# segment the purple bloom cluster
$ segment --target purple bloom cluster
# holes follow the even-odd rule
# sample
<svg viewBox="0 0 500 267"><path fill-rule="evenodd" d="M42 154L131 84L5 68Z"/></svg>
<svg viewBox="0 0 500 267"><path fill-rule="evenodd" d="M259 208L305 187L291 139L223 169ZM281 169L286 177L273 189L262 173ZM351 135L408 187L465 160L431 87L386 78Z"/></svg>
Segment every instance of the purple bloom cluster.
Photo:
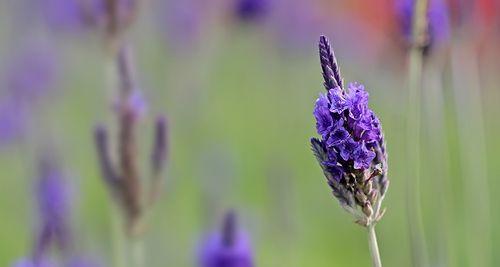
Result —
<svg viewBox="0 0 500 267"><path fill-rule="evenodd" d="M232 211L225 215L222 231L211 235L206 239L202 245L199 257L199 267L254 267L251 246L248 238L245 233L237 229L236 216Z"/></svg>
<svg viewBox="0 0 500 267"><path fill-rule="evenodd" d="M323 142L328 151L329 159L325 164L335 173L334 179L340 180L345 168L349 168L352 164L353 169L368 169L371 163L376 156L372 149L374 145L381 141L381 130L380 123L377 117L368 106L368 94L365 90L363 85L356 83L349 84L348 92L346 92L338 86L328 90L327 94L321 94L317 100L314 111L316 122L317 131L322 137Z"/></svg>
<svg viewBox="0 0 500 267"><path fill-rule="evenodd" d="M318 161L321 166L334 193L345 209L357 216L356 208L360 207L365 217L358 217L359 223L366 226L378 221L380 215L380 204L388 185L386 177L387 166L385 148L385 143L379 119L368 106L368 94L360 83L350 83L345 91L339 67L326 37L322 36L319 45L320 57L323 73L324 83L327 93L320 95L316 102L313 114L316 120L316 129L321 139L311 138L312 148Z"/></svg>
<svg viewBox="0 0 500 267"><path fill-rule="evenodd" d="M376 156L374 148L383 142L381 127L379 120L372 110L368 106L368 93L365 91L364 86L358 83L350 83L346 92L342 87L343 84L338 66L334 60L334 55L329 53L329 48L326 38L322 37L320 45L320 51L323 62L333 62L332 67L328 67L330 63L322 64L324 72L326 92L328 93L320 95L316 102L314 111L313 113L316 119L316 126L318 134L322 137L321 141L328 153L328 161L322 162L333 175L333 178L340 181L344 173L352 169L361 170L369 169Z"/></svg>

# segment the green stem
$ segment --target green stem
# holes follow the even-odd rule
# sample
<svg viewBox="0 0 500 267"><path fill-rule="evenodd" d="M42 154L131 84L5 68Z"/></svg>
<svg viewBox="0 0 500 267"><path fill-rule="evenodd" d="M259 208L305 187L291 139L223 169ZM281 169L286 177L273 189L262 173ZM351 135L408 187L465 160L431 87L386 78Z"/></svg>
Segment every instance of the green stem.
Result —
<svg viewBox="0 0 500 267"><path fill-rule="evenodd" d="M372 262L373 267L382 267L379 250L378 247L377 239L374 225L370 225L372 226L368 226L368 239Z"/></svg>

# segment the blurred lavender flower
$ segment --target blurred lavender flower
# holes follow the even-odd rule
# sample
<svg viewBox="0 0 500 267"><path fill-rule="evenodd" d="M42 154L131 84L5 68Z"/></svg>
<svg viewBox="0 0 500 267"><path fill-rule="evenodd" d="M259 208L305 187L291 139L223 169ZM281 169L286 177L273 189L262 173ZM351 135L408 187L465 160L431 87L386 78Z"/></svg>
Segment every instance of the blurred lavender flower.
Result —
<svg viewBox="0 0 500 267"><path fill-rule="evenodd" d="M247 235L243 231L239 230L236 219L236 215L232 212L228 212L225 216L221 231L221 232L214 233L205 239L199 252L199 267L250 267L254 266L251 246Z"/></svg>
<svg viewBox="0 0 500 267"><path fill-rule="evenodd" d="M429 0L428 5L427 12L428 34L426 43L424 47L424 52L429 52L432 47L439 46L447 42L450 37L450 28L448 14L448 8L446 4L443 0ZM395 5L396 12L396 17L399 23L401 32L405 40L408 44L412 44L412 27L415 4L416 0L396 0Z"/></svg>
<svg viewBox="0 0 500 267"><path fill-rule="evenodd" d="M381 217L380 205L388 186L387 174L387 157L385 149L385 143L379 119L368 106L368 94L365 90L363 85L356 83L350 83L347 90L345 90L337 62L326 37L321 36L319 46L321 65L323 72L324 83L327 93L320 95L315 104L314 115L316 119L316 127L321 139L312 138L311 142L313 151L333 191L334 196L338 199L343 208L355 216L358 223L367 226L377 222Z"/></svg>
<svg viewBox="0 0 500 267"><path fill-rule="evenodd" d="M81 251L74 251L73 238L70 227L69 221L72 198L69 183L67 183L58 163L47 150L41 156L39 160L38 173L35 183L34 192L39 218L32 251L30 257L21 258L10 266L15 267L55 267L59 266L80 267L99 267L100 265L92 259L88 257L74 256L81 254ZM62 262L57 261L53 261L55 255L51 249L53 246L60 254Z"/></svg>
<svg viewBox="0 0 500 267"><path fill-rule="evenodd" d="M34 252L35 259L41 259L49 247L52 243L57 244L60 250L64 251L70 248L71 244L71 240L68 221L70 205L69 189L63 180L63 176L53 160L47 158L43 158L40 163L39 170L39 176L36 189L37 202L40 216L40 228Z"/></svg>
<svg viewBox="0 0 500 267"><path fill-rule="evenodd" d="M258 19L268 14L271 6L271 0L236 0L235 11L237 17L244 21L249 21Z"/></svg>
<svg viewBox="0 0 500 267"><path fill-rule="evenodd" d="M108 134L104 126L97 126L94 131L94 139L103 179L120 206L123 209L127 225L127 229L129 236L142 234L143 228L142 221L145 209L150 205L154 203L160 191L161 175L167 155L167 130L166 121L161 117L157 119L153 144L151 161L152 175L150 182L149 190L143 190L143 185L140 178L139 162L137 156L137 143L136 139L137 121L145 111L146 103L136 86L133 67L130 52L126 46L119 51L116 59L120 88L116 106L118 120L117 149L117 163L113 162L109 149Z"/></svg>

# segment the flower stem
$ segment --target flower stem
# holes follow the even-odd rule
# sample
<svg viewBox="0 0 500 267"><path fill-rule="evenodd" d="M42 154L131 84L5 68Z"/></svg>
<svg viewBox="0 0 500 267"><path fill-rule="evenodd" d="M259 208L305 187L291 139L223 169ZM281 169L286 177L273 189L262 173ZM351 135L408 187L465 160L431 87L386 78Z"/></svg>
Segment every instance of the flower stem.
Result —
<svg viewBox="0 0 500 267"><path fill-rule="evenodd" d="M378 247L377 239L374 225L370 225L369 227L368 225L368 239L372 262L373 267L382 267L379 250Z"/></svg>

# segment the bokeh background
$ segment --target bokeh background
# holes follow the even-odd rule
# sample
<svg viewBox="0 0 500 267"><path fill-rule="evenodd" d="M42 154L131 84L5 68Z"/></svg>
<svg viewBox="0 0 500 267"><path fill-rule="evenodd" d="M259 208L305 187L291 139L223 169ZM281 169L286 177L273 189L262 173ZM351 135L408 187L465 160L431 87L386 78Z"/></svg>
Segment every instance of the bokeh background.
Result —
<svg viewBox="0 0 500 267"><path fill-rule="evenodd" d="M493 0L469 1L440 1L442 14L432 27L431 44L425 55L420 110L420 179L413 181L407 170L414 168L416 163L408 161L408 125L408 106L413 103L408 97L408 34L398 1L224 0L152 0L141 2L141 8L125 39L133 51L138 84L147 102L147 109L139 126L141 170L147 172L154 117L163 113L169 120L169 157L162 197L151 213L151 219L144 240L147 266L196 266L196 248L204 232L217 226L224 211L229 208L236 210L242 225L251 236L257 267L296 266L370 266L366 231L352 222L352 218L342 210L333 196L309 148L309 137L317 136L312 111L315 99L323 89L317 50L319 34L330 37L346 81L360 81L370 93L370 106L381 119L388 146L390 188L385 201L387 212L377 229L382 260L386 266L500 266L500 214L496 198L499 193L500 78L500 2ZM101 28L79 19L76 7L63 0L1 0L0 10L0 266L8 266L31 251L38 218L34 186L40 154L49 153L56 157L71 188L72 205L70 219L79 250L108 266L112 266L112 226L113 206L101 178L92 137L93 127L99 123L114 125L113 107L115 91L107 79L110 64ZM423 262L419 255L426 255L428 260Z"/></svg>

